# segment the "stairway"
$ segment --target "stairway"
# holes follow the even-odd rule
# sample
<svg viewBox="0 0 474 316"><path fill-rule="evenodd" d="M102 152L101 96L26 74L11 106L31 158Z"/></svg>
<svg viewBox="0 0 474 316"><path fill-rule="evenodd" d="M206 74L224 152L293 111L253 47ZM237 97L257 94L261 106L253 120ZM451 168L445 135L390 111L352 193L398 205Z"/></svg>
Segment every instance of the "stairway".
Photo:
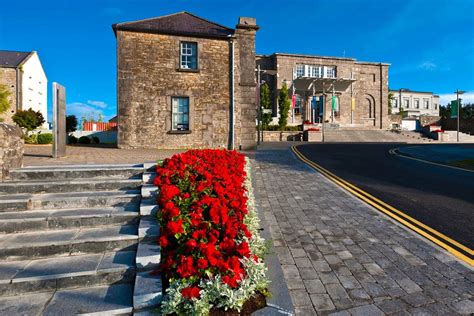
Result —
<svg viewBox="0 0 474 316"><path fill-rule="evenodd" d="M142 165L128 165L106 166L90 166L44 167L16 169L11 172L9 181L0 183L0 315L63 315L96 313L103 314L132 314L133 302L136 267L135 259L139 240L139 230L142 177L144 169Z"/></svg>
<svg viewBox="0 0 474 316"><path fill-rule="evenodd" d="M430 142L430 140L424 137L418 133L410 132L397 133L385 130L368 129L366 130L344 129L337 129L335 130L327 130L324 132L325 136L325 142L358 142L363 143L367 142L380 143L389 142L398 143L402 142L413 143Z"/></svg>

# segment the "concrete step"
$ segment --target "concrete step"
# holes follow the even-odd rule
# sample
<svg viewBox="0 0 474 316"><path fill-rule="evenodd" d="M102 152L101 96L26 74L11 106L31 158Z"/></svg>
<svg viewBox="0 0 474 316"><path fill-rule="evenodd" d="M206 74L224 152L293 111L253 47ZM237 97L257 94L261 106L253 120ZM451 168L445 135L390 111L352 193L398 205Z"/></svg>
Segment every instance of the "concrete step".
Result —
<svg viewBox="0 0 474 316"><path fill-rule="evenodd" d="M119 224L126 225L138 225L139 215L139 211L138 204L133 204L128 207L112 207L90 208L79 208L54 210L37 210L18 212L19 211L7 212L0 212L0 233L9 233L42 230L57 229L80 228Z"/></svg>
<svg viewBox="0 0 474 316"><path fill-rule="evenodd" d="M62 255L86 253L100 253L106 251L136 251L138 242L138 227L134 225L117 225L92 228L80 228L57 230L52 230L17 233L0 235L0 260L19 260Z"/></svg>
<svg viewBox="0 0 474 316"><path fill-rule="evenodd" d="M0 315L40 315L47 316L88 314L89 315L130 315L133 310L132 300L133 284L116 284L112 285L91 287L85 287L69 290L52 291L48 292L22 295L0 298Z"/></svg>
<svg viewBox="0 0 474 316"><path fill-rule="evenodd" d="M128 179L93 178L91 179L65 180L35 180L9 181L0 183L0 193L9 194L32 193L30 194L49 193L74 192L93 191L124 190L131 190L140 188L142 181L139 175Z"/></svg>
<svg viewBox="0 0 474 316"><path fill-rule="evenodd" d="M69 166L36 167L30 167L11 170L10 173L10 179L15 180L33 180L56 179L56 180L63 179L70 179L106 177L111 178L130 178L141 174L144 170L142 165L73 165Z"/></svg>
<svg viewBox="0 0 474 316"><path fill-rule="evenodd" d="M32 292L42 292L84 286L124 283L132 283L135 278L135 251L123 251L121 252L111 252L60 257L17 261L0 262L0 297L17 295Z"/></svg>
<svg viewBox="0 0 474 316"><path fill-rule="evenodd" d="M132 204L140 203L141 195L139 190L129 190L127 191L106 191L84 192L51 193L43 194L12 194L0 196L0 212L13 211L21 211L37 209L44 209L79 208L106 206L126 206Z"/></svg>

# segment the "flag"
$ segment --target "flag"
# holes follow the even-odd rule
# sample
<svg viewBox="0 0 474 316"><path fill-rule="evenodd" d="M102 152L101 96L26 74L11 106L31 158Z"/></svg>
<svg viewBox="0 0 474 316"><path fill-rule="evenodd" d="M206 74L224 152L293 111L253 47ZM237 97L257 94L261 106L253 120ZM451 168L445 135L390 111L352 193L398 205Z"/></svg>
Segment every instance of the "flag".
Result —
<svg viewBox="0 0 474 316"><path fill-rule="evenodd" d="M312 98L311 105L312 103L312 108L315 109L316 109L317 102L316 97L317 96L313 96Z"/></svg>
<svg viewBox="0 0 474 316"><path fill-rule="evenodd" d="M452 100L454 101L451 101L450 107L451 113L450 117L453 118L457 118L457 114L458 112L457 108L458 104L457 105L457 100Z"/></svg>
<svg viewBox="0 0 474 316"><path fill-rule="evenodd" d="M337 111L337 100L336 96L332 96L332 109L333 111Z"/></svg>
<svg viewBox="0 0 474 316"><path fill-rule="evenodd" d="M354 111L356 106L356 102L354 96L352 99L351 107L352 105L352 110Z"/></svg>
<svg viewBox="0 0 474 316"><path fill-rule="evenodd" d="M292 108L295 108L296 104L296 96L294 93L292 96Z"/></svg>

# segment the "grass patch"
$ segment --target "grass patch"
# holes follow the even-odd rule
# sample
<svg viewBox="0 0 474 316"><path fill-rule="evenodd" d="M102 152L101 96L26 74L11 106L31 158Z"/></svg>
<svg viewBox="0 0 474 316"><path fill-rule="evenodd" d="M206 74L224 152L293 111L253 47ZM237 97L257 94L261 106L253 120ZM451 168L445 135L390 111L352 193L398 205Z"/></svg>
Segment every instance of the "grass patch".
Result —
<svg viewBox="0 0 474 316"><path fill-rule="evenodd" d="M465 159L463 160L451 161L450 160L449 165L461 168L472 170L474 170L474 159Z"/></svg>

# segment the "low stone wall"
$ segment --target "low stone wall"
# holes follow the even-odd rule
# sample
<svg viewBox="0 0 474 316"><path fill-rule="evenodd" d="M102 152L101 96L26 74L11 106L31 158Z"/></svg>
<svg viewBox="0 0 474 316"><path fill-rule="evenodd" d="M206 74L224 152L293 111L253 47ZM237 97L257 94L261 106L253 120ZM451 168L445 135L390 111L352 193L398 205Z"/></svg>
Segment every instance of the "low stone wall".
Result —
<svg viewBox="0 0 474 316"><path fill-rule="evenodd" d="M18 168L22 166L24 149L24 142L22 138L22 133L21 129L17 126L11 125L4 123L0 123L0 166L1 172L0 176L2 181L7 178L9 174L9 170L13 168Z"/></svg>
<svg viewBox="0 0 474 316"><path fill-rule="evenodd" d="M263 141L269 142L286 141L301 141L302 139L302 132L298 131L263 131Z"/></svg>
<svg viewBox="0 0 474 316"><path fill-rule="evenodd" d="M432 124L436 125L440 125L441 117L439 116L420 116L420 126L423 127L428 126Z"/></svg>

